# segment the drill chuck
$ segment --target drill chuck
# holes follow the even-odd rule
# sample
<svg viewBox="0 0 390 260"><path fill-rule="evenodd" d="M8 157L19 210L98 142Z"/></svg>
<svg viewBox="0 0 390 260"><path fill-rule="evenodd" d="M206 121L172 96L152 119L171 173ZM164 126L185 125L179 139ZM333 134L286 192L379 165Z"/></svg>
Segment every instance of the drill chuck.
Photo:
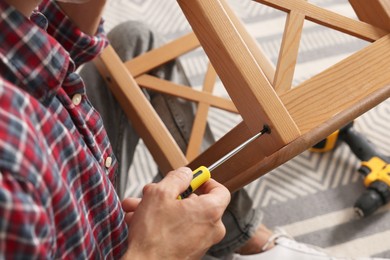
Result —
<svg viewBox="0 0 390 260"><path fill-rule="evenodd" d="M381 181L373 181L363 194L359 197L354 206L355 211L360 217L364 217L370 215L376 211L377 209L386 204L390 201L390 187L385 182Z"/></svg>

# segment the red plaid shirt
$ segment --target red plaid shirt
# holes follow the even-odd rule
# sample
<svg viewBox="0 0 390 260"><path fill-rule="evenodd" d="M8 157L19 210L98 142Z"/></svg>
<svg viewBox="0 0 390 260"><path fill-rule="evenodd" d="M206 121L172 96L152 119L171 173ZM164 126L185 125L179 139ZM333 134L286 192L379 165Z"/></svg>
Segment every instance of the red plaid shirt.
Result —
<svg viewBox="0 0 390 260"><path fill-rule="evenodd" d="M127 247L127 230L122 209L112 184L117 164L99 115L92 107L85 94L85 88L82 80L75 70L77 66L95 57L107 44L101 28L94 37L85 35L70 22L57 5L45 0L29 20L3 1L0 0L0 259L51 259L55 258L68 259L88 259L119 258Z"/></svg>

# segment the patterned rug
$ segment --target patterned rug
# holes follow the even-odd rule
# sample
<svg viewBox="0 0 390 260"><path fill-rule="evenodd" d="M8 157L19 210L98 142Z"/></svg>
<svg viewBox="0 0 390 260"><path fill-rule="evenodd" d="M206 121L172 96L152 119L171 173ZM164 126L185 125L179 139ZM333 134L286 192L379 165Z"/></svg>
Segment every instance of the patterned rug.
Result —
<svg viewBox="0 0 390 260"><path fill-rule="evenodd" d="M253 197L254 204L262 210L264 223L271 227L281 227L298 240L325 248L339 255L356 256L377 256L390 258L390 205L385 206L368 218L358 220L353 211L352 206L365 189L361 178L357 171L360 163L347 146L343 144L333 151L323 154L305 152L245 187ZM355 38L317 25L310 22L305 22L294 81L297 84L325 69L363 47L367 44ZM110 0L105 13L107 31L117 24L128 19L143 21L170 40L190 31L190 27L176 2L171 0ZM247 26L248 30L259 42L261 46L272 62L276 63L279 51L286 14L248 0L229 0L232 6ZM383 154L390 155L389 123L390 119L390 101L387 100L362 116L355 121L355 127L359 132L364 133ZM127 195L138 196L144 184L150 182L157 171L153 160L142 142L137 147L135 161L130 171L131 180L128 186ZM206 68L207 59L202 50L197 50L180 58L195 89L201 85ZM239 116L217 110L210 110L209 121L216 138L220 137L242 120ZM309 2L353 18L355 14L346 0L318 0ZM220 85L217 89L223 96L224 90Z"/></svg>

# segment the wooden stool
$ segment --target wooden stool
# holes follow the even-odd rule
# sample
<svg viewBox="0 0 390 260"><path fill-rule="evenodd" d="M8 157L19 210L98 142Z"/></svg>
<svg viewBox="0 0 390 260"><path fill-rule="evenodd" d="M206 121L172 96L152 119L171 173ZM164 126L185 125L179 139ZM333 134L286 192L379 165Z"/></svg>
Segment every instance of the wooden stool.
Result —
<svg viewBox="0 0 390 260"><path fill-rule="evenodd" d="M270 125L271 133L255 141L234 157L213 171L213 177L233 191L240 188L304 151L390 96L390 65L389 4L383 0L349 0L361 20L357 21L313 5L303 0L257 0L255 1L286 12L287 19L279 59L275 69L264 56L256 41L251 37L225 0L177 0L197 36L190 34L131 61L123 63L109 46L96 62L100 72L104 77L163 172L185 165L194 169L201 165L208 166L247 139L259 132L265 124ZM303 23L305 19L373 43L326 70L296 86L292 87L292 81ZM211 87L216 75L210 67L203 91L197 91L155 78L145 74L150 70L199 46L200 42L233 102L211 95ZM198 102L198 115L196 119L201 125L195 124L187 158L179 149L155 112L140 90L139 86L151 88ZM207 150L193 159L198 150L205 123L207 110L211 105L230 111L237 111L244 120L230 131Z"/></svg>

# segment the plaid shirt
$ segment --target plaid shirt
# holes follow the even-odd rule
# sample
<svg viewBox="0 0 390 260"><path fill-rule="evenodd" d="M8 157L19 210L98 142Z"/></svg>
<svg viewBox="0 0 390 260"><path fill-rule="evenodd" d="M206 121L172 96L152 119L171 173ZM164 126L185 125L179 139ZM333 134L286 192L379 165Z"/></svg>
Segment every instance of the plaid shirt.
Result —
<svg viewBox="0 0 390 260"><path fill-rule="evenodd" d="M55 258L68 259L106 259L119 258L127 247L127 229L120 203L112 185L117 163L99 115L92 107L85 95L85 88L82 80L75 70L77 66L95 57L107 44L101 27L96 35L92 37L84 34L71 23L57 5L45 0L29 20L3 1L0 0L0 259L51 259Z"/></svg>

